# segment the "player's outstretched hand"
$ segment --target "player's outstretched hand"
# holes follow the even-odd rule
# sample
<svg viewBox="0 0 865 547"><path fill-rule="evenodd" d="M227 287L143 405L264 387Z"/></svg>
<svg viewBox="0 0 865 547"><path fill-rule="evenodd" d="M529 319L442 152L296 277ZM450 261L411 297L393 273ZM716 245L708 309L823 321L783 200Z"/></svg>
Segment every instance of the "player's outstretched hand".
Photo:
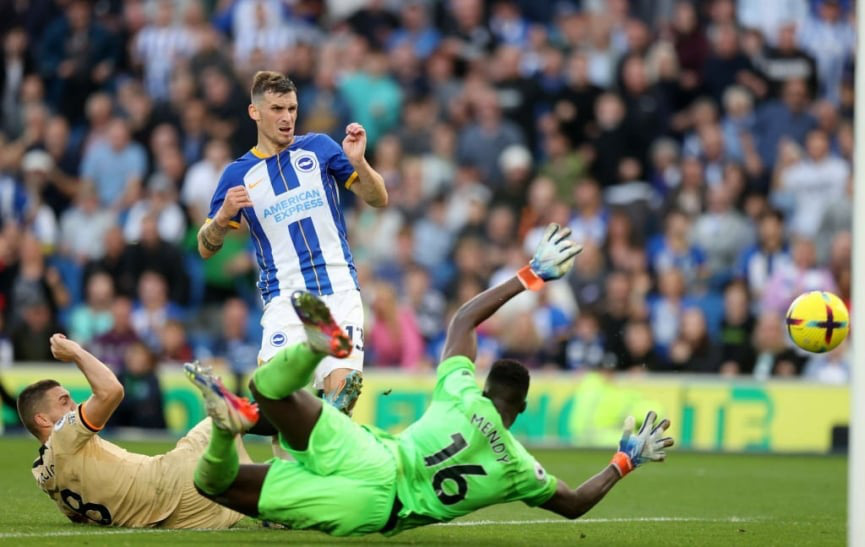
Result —
<svg viewBox="0 0 865 547"><path fill-rule="evenodd" d="M672 438L663 436L670 425L670 420L664 419L656 425L657 415L654 411L649 411L646 416L639 431L635 435L635 417L629 416L625 419L623 434L619 444L619 449L611 462L619 472L623 476L643 463L653 461L662 461L666 458L665 448L673 446L674 442Z"/></svg>
<svg viewBox="0 0 865 547"><path fill-rule="evenodd" d="M67 362L71 362L75 360L77 353L82 350L81 346L76 342L69 339L63 334L58 333L51 336L50 341L50 348L53 356L60 361Z"/></svg>
<svg viewBox="0 0 865 547"><path fill-rule="evenodd" d="M570 228L561 226L555 223L551 223L547 227L530 263L531 270L544 281L558 279L565 275L573 266L576 255L582 251L582 246L571 240L566 239L572 234Z"/></svg>
<svg viewBox="0 0 865 547"><path fill-rule="evenodd" d="M365 128L360 124L355 122L350 124L346 128L346 136L342 142L343 149L350 162L354 165L364 160L367 138Z"/></svg>
<svg viewBox="0 0 865 547"><path fill-rule="evenodd" d="M254 206L245 187L243 186L234 186L227 191L222 205L216 216L216 220L218 220L220 225L227 225L229 221L235 217L242 208Z"/></svg>

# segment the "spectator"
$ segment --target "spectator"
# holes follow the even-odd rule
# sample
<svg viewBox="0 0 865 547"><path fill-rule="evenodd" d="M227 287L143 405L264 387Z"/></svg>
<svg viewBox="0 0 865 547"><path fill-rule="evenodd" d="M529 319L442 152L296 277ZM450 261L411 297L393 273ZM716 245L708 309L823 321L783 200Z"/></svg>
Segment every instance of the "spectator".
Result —
<svg viewBox="0 0 865 547"><path fill-rule="evenodd" d="M159 355L159 362L166 363L181 364L193 361L193 352L188 340L186 330L182 322L178 320L174 319L165 322L159 334L161 352Z"/></svg>
<svg viewBox="0 0 865 547"><path fill-rule="evenodd" d="M564 201L571 197L572 190L576 183L584 174L586 170L586 163L580 153L574 150L572 144L566 135L559 128L548 131L543 140L543 147L546 160L540 167L540 174L553 180L556 185L558 197Z"/></svg>
<svg viewBox="0 0 865 547"><path fill-rule="evenodd" d="M603 255L600 248L593 241L582 243L583 249L571 273L567 278L575 296L580 309L597 309L601 306L604 296L604 283L608 273ZM580 242L579 238L574 240Z"/></svg>
<svg viewBox="0 0 865 547"><path fill-rule="evenodd" d="M20 257L14 274L9 297L12 313L13 327L21 320L29 321L31 329L38 330L35 325L49 325L53 322L56 313L69 304L69 293L57 269L47 264L40 242L31 233L24 233L20 243ZM26 310L32 315L32 322L24 317ZM44 321L43 313L47 313L48 318Z"/></svg>
<svg viewBox="0 0 865 547"><path fill-rule="evenodd" d="M604 93L597 100L595 104L595 117L597 121L597 129L591 136L591 141L595 156L592 166L592 174L600 183L604 187L610 186L619 180L619 168L621 160L626 157L639 157L640 149L630 127L625 121L626 110L623 101L614 93Z"/></svg>
<svg viewBox="0 0 865 547"><path fill-rule="evenodd" d="M42 245L53 251L58 241L58 232L57 219L54 212L43 200L43 193L48 184L49 173L54 169L53 160L47 152L40 150L32 150L23 156L21 166L27 195L26 208L24 214L24 224L39 240Z"/></svg>
<svg viewBox="0 0 865 547"><path fill-rule="evenodd" d="M809 97L806 83L800 79L788 79L783 85L780 100L768 101L761 106L757 112L754 131L757 150L765 166L774 166L778 153L779 145L783 139L789 139L803 146L807 134L816 126L816 120L807 110Z"/></svg>
<svg viewBox="0 0 865 547"><path fill-rule="evenodd" d="M733 282L728 284L724 292L724 314L720 329L721 355L721 365L720 372L726 376L743 374L752 375L756 355L750 339L755 327L755 320L749 308L749 297L746 285L741 282Z"/></svg>
<svg viewBox="0 0 865 547"><path fill-rule="evenodd" d="M121 118L113 118L108 131L108 138L106 142L95 143L84 155L81 167L81 178L94 185L99 195L101 206L119 212L131 206L139 196L140 187L147 168L146 153L141 145L130 140L128 122Z"/></svg>
<svg viewBox="0 0 865 547"><path fill-rule="evenodd" d="M705 87L716 103L720 103L725 90L732 85L737 84L747 87L754 87L758 85L758 77L749 59L739 48L739 34L736 28L730 24L718 25L714 30L712 41L712 50L703 67L701 78Z"/></svg>
<svg viewBox="0 0 865 547"><path fill-rule="evenodd" d="M498 164L502 152L509 146L524 143L524 136L519 126L503 118L499 99L492 89L487 88L477 93L472 104L475 114L474 119L462 129L458 137L457 154L462 163L473 165L478 169L481 182L494 188L500 186L501 175Z"/></svg>
<svg viewBox="0 0 865 547"><path fill-rule="evenodd" d="M840 101L841 83L845 69L845 64L853 57L855 42L855 30L850 22L843 18L840 3L836 0L819 0L816 17L812 14L806 17L799 36L799 41L803 48L812 54L816 60L820 86L820 96L836 104Z"/></svg>
<svg viewBox="0 0 865 547"><path fill-rule="evenodd" d="M130 345L125 354L125 365L118 377L123 385L125 394L123 399L111 418L110 425L118 427L131 427L147 429L166 429L163 404L163 396L156 370L156 358L149 348L141 342L135 342Z"/></svg>
<svg viewBox="0 0 865 547"><path fill-rule="evenodd" d="M671 267L658 272L658 297L653 299L649 302L650 318L655 349L661 358L667 358L669 350L681 329L684 311L692 303L686 297L683 273L675 267Z"/></svg>
<svg viewBox="0 0 865 547"><path fill-rule="evenodd" d="M426 344L430 344L443 333L444 317L447 303L444 296L432 286L430 276L424 268L415 266L408 269L405 276L404 290L407 303L417 321L418 328Z"/></svg>
<svg viewBox="0 0 865 547"><path fill-rule="evenodd" d="M850 174L850 168L844 160L831 154L827 135L823 131L815 129L808 134L806 145L807 157L789 167L781 172L778 182L777 192L789 194L793 201L792 214L790 221L790 229L792 233L811 238L816 236L820 223L829 204L844 196Z"/></svg>
<svg viewBox="0 0 865 547"><path fill-rule="evenodd" d="M244 25L244 31L235 35L234 46L234 60L237 65L242 66L250 62L257 55L261 55L264 64L271 66L278 61L279 56L286 53L301 38L299 30L293 22L286 22L279 16L274 17L273 8L269 9L268 2L245 2L253 7L254 11L251 15L249 26Z"/></svg>
<svg viewBox="0 0 865 547"><path fill-rule="evenodd" d="M3 58L0 74L0 120L2 120L2 129L6 134L17 135L22 131L18 114L18 99L24 79L35 71L34 59L28 44L28 37L25 29L16 26L5 33L2 50Z"/></svg>
<svg viewBox="0 0 865 547"><path fill-rule="evenodd" d="M114 292L113 281L107 273L96 273L88 279L86 287L86 298L85 302L74 307L69 318L69 337L83 346L88 345L94 337L99 336L111 330L113 321L111 309Z"/></svg>
<svg viewBox="0 0 865 547"><path fill-rule="evenodd" d="M618 362L617 369L628 371L654 371L663 370L662 362L658 358L653 349L655 345L652 334L652 330L647 322L641 321L629 321L624 328L624 348L625 352L623 358Z"/></svg>
<svg viewBox="0 0 865 547"><path fill-rule="evenodd" d="M396 367L406 370L417 370L423 366L421 360L424 354L424 343L413 312L399 303L396 292L390 285L378 284L372 304L373 317L372 326L367 330L366 347L372 358L371 364L384 367Z"/></svg>
<svg viewBox="0 0 865 547"><path fill-rule="evenodd" d="M87 96L106 83L113 74L117 51L113 36L93 19L91 4L85 0L72 0L66 4L64 15L50 23L40 41L38 58L40 72L47 83L48 94L51 102L63 115L73 123L79 122Z"/></svg>
<svg viewBox="0 0 865 547"><path fill-rule="evenodd" d="M188 279L180 249L176 246L160 238L157 217L153 215L146 215L141 222L141 229L139 239L136 243L128 245L123 252L122 261L122 283L128 283L132 281L133 286L137 285L138 281L145 271L151 271L158 272L169 286L169 299L179 304L186 303L188 296Z"/></svg>
<svg viewBox="0 0 865 547"><path fill-rule="evenodd" d="M850 374L851 353L848 342L843 344L829 353L811 355L805 364L802 375L805 379L822 383L844 385L849 384Z"/></svg>
<svg viewBox="0 0 865 547"><path fill-rule="evenodd" d="M690 373L713 373L718 372L721 362L721 354L720 349L709 337L705 316L699 308L693 307L685 310L682 315L680 332L677 338L670 347L670 359L674 370Z"/></svg>
<svg viewBox="0 0 865 547"><path fill-rule="evenodd" d="M598 318L590 313L581 313L574 321L571 329L570 336L564 343L564 368L570 370L596 369L600 368L606 356Z"/></svg>
<svg viewBox="0 0 865 547"><path fill-rule="evenodd" d="M797 47L796 32L796 26L792 23L786 23L779 28L776 46L767 50L761 61L760 69L769 83L769 98L779 98L784 82L792 78L800 79L807 83L809 97L817 97L818 87L818 78L816 62L812 56Z"/></svg>
<svg viewBox="0 0 865 547"><path fill-rule="evenodd" d="M753 111L753 98L743 86L731 86L726 89L723 96L723 103L725 115L721 123L721 128L723 135L723 144L726 155L730 160L742 163L747 159L749 153L753 153L753 135L755 119Z"/></svg>
<svg viewBox="0 0 865 547"><path fill-rule="evenodd" d="M589 126L595 121L595 102L604 91L589 80L589 62L585 52L576 52L571 54L567 64L566 73L566 84L552 98L554 116L562 130L576 146L586 141Z"/></svg>
<svg viewBox="0 0 865 547"><path fill-rule="evenodd" d="M77 177L81 158L78 152L71 144L69 124L65 118L54 115L48 120L42 145L53 161L53 167L48 177L48 183L43 192L43 197L45 201L53 210L59 218L76 196L81 185Z"/></svg>
<svg viewBox="0 0 865 547"><path fill-rule="evenodd" d="M793 242L791 267L776 269L768 281L762 295L762 308L763 312L785 313L789 305L795 297L802 293L814 290L819 290L837 293L837 284L828 270L818 267L816 263L816 250L813 241L803 236L799 236Z"/></svg>
<svg viewBox="0 0 865 547"><path fill-rule="evenodd" d="M743 215L734 208L729 189L724 185L720 184L711 188L708 193L708 210L699 217L695 223L692 233L693 244L706 252L706 267L713 282L717 285L730 279L733 273L733 269L742 250L753 244L755 237L751 226Z"/></svg>
<svg viewBox="0 0 865 547"><path fill-rule="evenodd" d="M351 109L353 119L365 127L367 132L368 146L373 150L380 137L397 125L402 99L402 91L393 79L387 73L387 58L381 51L371 51L364 57L364 68L346 75L339 84L339 90Z"/></svg>
<svg viewBox="0 0 865 547"><path fill-rule="evenodd" d="M413 52L418 59L425 60L436 50L441 38L439 32L430 24L426 3L421 0L411 0L404 3L401 10L401 27L392 32L387 40L388 48L392 50L404 44L409 44L412 48Z"/></svg>
<svg viewBox="0 0 865 547"><path fill-rule="evenodd" d="M50 348L50 336L60 330L53 318L52 310L44 300L35 299L31 295L18 302L17 308L20 318L11 331L11 337L13 349L13 357L16 362L37 362L46 363L52 360Z"/></svg>
<svg viewBox="0 0 865 547"><path fill-rule="evenodd" d="M778 210L770 210L760 216L758 222L758 242L751 247L744 250L739 259L738 266L738 277L745 281L754 303L753 310L758 311L763 292L769 280L775 272L792 268L792 260L786 248L784 240L784 231L783 216Z"/></svg>
<svg viewBox="0 0 865 547"><path fill-rule="evenodd" d="M248 332L249 316L249 306L240 298L230 298L222 305L222 316L221 327L213 351L213 357L226 361L234 379L234 391L239 394L245 390L244 377L255 369L258 358L259 341L250 336Z"/></svg>
<svg viewBox="0 0 865 547"><path fill-rule="evenodd" d="M145 198L136 202L129 210L124 230L124 237L128 243L134 243L141 240L144 220L145 216L155 220L159 239L170 245L178 245L186 234L186 222L183 210L178 203L176 197L176 192L169 180L157 173L150 179L147 189Z"/></svg>
<svg viewBox="0 0 865 547"><path fill-rule="evenodd" d="M125 356L129 347L141 340L132 328L131 317L133 306L131 300L124 296L116 296L111 304L111 328L103 334L98 335L91 339L88 349L101 361L105 363L117 374L124 368Z"/></svg>
<svg viewBox="0 0 865 547"><path fill-rule="evenodd" d="M164 276L156 272L147 270L141 274L138 284L138 301L131 315L131 323L136 334L150 348L155 352L162 351L161 331L168 321L181 319L181 312L177 305L168 299L168 290Z"/></svg>
<svg viewBox="0 0 865 547"><path fill-rule="evenodd" d="M674 210L666 216L664 233L649 248L649 258L652 268L659 276L665 271L672 268L678 269L688 292L694 291L705 278L708 272L705 252L690 241L691 222L685 214L680 211Z"/></svg>
<svg viewBox="0 0 865 547"><path fill-rule="evenodd" d="M88 184L80 187L73 207L66 211L60 219L60 253L81 265L90 260L98 260L105 255L105 240L108 230L116 224L116 216L112 211L99 208L99 197L93 187Z"/></svg>

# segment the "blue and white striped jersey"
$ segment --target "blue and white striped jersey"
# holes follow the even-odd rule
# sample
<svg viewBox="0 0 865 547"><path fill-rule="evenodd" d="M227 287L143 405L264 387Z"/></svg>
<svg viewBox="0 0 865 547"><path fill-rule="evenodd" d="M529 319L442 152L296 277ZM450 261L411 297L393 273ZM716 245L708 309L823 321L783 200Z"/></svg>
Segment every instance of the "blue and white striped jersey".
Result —
<svg viewBox="0 0 865 547"><path fill-rule="evenodd" d="M246 219L252 236L260 272L258 286L265 304L280 294L289 294L291 290L305 289L321 296L358 288L356 270L348 244L344 219L340 208L337 184L343 184L348 188L355 181L357 174L340 146L328 136L312 133L296 137L292 145L275 155L266 158L254 148L227 166L220 179L213 197L208 218L212 220L222 205L227 191L234 186L245 185L254 206L242 209L231 221L231 227L238 228L241 214Z"/></svg>

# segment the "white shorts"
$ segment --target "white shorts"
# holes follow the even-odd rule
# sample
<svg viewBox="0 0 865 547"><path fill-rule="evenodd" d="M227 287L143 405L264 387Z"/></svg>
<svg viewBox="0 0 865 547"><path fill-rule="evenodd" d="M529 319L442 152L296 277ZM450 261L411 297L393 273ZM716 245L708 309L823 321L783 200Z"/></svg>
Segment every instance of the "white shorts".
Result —
<svg viewBox="0 0 865 547"><path fill-rule="evenodd" d="M328 356L323 359L316 369L314 379L314 388L322 389L324 379L335 369L344 368L362 371L364 355L363 341L364 312L359 290L354 290L320 296L330 310L335 320L346 332L354 343L354 349L347 359L339 359ZM263 333L262 345L258 356L260 363L266 362L284 347L305 341L306 337L303 326L290 301L290 295L279 295L265 306L261 322Z"/></svg>

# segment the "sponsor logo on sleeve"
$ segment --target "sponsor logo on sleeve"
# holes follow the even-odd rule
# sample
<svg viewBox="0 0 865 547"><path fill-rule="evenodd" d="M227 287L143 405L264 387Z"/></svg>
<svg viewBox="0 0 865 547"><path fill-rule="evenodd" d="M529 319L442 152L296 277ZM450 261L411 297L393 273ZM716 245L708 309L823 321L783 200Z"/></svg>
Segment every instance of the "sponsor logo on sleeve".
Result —
<svg viewBox="0 0 865 547"><path fill-rule="evenodd" d="M536 478L540 481L544 481L545 480L547 476L545 471L543 467L537 462L535 462L535 474Z"/></svg>

